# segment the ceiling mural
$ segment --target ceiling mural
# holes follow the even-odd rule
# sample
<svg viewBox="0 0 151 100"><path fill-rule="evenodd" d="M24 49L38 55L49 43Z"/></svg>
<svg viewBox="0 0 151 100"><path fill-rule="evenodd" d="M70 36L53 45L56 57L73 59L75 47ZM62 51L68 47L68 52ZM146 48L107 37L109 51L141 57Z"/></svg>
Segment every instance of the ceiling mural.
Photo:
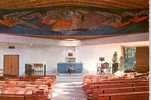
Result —
<svg viewBox="0 0 151 100"><path fill-rule="evenodd" d="M148 21L149 13L148 9L135 10L117 9L101 9L85 7L86 8L80 7L51 7L51 8L23 9L0 9L0 33L5 33L21 35L26 35L30 36L35 35L70 35L68 36L77 35L113 35L122 34L133 33L148 32L149 30L149 23Z"/></svg>

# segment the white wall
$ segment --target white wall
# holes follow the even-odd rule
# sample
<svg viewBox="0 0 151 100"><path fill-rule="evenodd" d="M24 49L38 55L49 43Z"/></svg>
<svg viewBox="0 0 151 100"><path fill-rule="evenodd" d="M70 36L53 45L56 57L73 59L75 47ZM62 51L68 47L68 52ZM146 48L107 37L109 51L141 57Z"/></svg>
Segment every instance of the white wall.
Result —
<svg viewBox="0 0 151 100"><path fill-rule="evenodd" d="M100 57L105 57L105 61L111 64L112 62L112 58L115 51L118 53L118 57L122 56L121 55L121 49L120 45L98 45L96 46L89 46L79 47L77 48L78 52L77 55L78 53L78 61L82 62L84 67L84 70L87 72L92 73L96 73L97 65L99 58Z"/></svg>
<svg viewBox="0 0 151 100"><path fill-rule="evenodd" d="M47 65L47 70L49 73L53 73L56 72L57 67L57 63L60 62L64 62L65 60L66 51L68 50L67 47L56 47L52 46L54 47L33 48L29 47L18 47L15 49L9 49L5 47L6 48L0 48L0 68L3 69L3 55L11 54L18 54L20 57L20 75L24 75L24 72L25 64L30 63L43 63ZM120 56L120 46L110 46L112 45L105 46L101 46L97 45L99 46L85 46L77 47L76 49L76 53L77 61L83 63L84 69L91 73L96 72L96 65L99 57L105 57L105 60L109 62L111 62L112 56L115 50L116 51L117 51Z"/></svg>
<svg viewBox="0 0 151 100"><path fill-rule="evenodd" d="M66 50L62 47L48 47L50 48L46 47L48 48L18 48L14 49L0 48L0 68L3 69L3 55L12 54L10 55L14 54L18 54L20 57L20 75L24 75L24 72L25 64L30 63L43 63L47 65L47 71L50 72L55 72L57 67L57 63L59 62L63 62L65 61L64 57L65 55L64 50Z"/></svg>
<svg viewBox="0 0 151 100"><path fill-rule="evenodd" d="M58 62L64 62L65 60L66 51L70 50L66 47L62 47L62 45L66 46L65 45L66 42L62 42L58 40L35 38L19 36L0 34L0 68L3 68L3 55L8 54L16 54L20 55L20 75L24 75L24 68L26 63L45 63L47 66L47 71L51 73L56 71ZM96 39L92 40L78 41L80 46L75 49L71 48L69 49L76 50L75 55L76 53L77 60L78 62L82 62L84 66L84 69L89 72L92 73L96 72L96 66L99 57L104 57L107 62L111 63L112 57L114 52L117 51L118 53L119 58L121 54L121 47L119 46L132 46L149 45L148 38L149 38L148 33L143 33L139 34L126 35L111 37ZM6 45L16 45L20 46L13 50L14 49L7 49ZM68 42L72 47L72 45L71 41L68 41Z"/></svg>

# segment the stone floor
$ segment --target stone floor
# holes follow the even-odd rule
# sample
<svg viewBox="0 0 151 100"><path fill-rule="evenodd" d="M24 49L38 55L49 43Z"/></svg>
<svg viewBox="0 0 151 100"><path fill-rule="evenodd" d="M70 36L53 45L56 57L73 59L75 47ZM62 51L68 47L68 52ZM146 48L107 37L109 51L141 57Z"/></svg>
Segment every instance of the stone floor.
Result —
<svg viewBox="0 0 151 100"><path fill-rule="evenodd" d="M82 76L80 75L59 75L57 78L57 79L54 89L53 88L52 100L87 100L86 96L82 88Z"/></svg>

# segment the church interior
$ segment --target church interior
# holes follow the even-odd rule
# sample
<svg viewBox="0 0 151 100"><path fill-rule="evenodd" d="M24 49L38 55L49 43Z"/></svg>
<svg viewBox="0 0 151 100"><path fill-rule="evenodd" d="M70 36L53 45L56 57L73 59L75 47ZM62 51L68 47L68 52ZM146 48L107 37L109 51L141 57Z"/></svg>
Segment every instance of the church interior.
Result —
<svg viewBox="0 0 151 100"><path fill-rule="evenodd" d="M0 100L149 100L149 33L149 0L70 0L0 0Z"/></svg>

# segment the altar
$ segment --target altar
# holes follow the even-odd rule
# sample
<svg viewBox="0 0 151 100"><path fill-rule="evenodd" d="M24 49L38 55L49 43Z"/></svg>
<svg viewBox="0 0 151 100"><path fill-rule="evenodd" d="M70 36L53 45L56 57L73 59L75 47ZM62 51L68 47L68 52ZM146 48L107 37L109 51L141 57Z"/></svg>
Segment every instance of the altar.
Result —
<svg viewBox="0 0 151 100"><path fill-rule="evenodd" d="M72 73L82 73L83 69L83 64L81 63L58 63L57 66L57 72L60 73L70 73L68 71L70 68L71 66L73 70L72 69Z"/></svg>

